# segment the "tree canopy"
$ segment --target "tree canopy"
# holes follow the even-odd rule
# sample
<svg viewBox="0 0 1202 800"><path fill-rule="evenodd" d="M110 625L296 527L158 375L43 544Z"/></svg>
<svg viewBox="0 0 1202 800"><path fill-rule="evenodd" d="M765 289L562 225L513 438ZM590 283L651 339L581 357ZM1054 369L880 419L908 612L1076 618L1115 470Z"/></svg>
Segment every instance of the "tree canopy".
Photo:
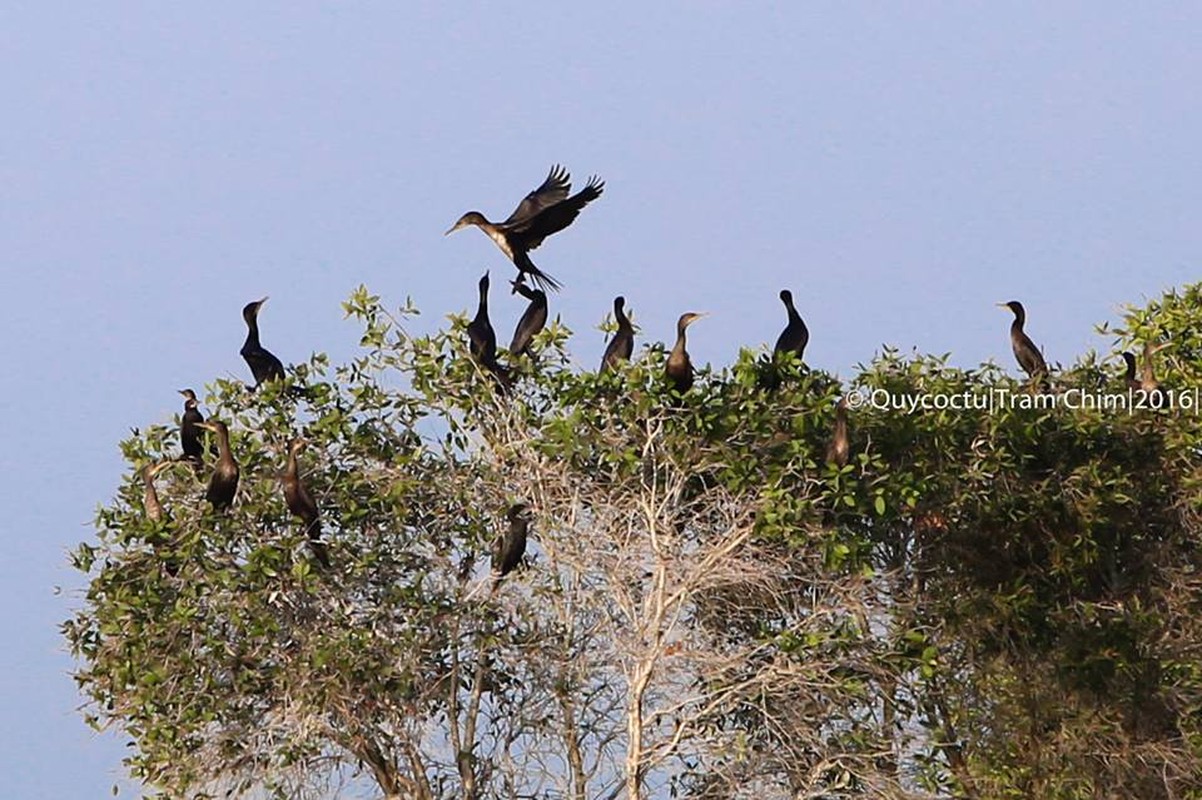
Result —
<svg viewBox="0 0 1202 800"><path fill-rule="evenodd" d="M639 798L996 798L1202 798L1202 581L1198 549L1202 496L1198 391L1202 356L1202 283L1169 293L1099 331L1121 349L1153 344L1163 407L1128 410L1042 405L1000 367L954 368L948 358L884 351L845 384L790 357L745 350L729 368L703 369L683 396L666 387L662 344L600 375L571 368L565 327L552 322L500 383L469 358L464 318L428 337L406 333L412 305L391 313L362 287L343 306L364 325L360 356L339 367L319 353L251 393L238 381L215 380L203 398L207 417L226 422L242 476L234 506L222 513L203 501L204 481L179 454L178 420L147 425L120 444L130 468L116 497L97 512L95 537L72 554L89 587L65 628L91 725L121 730L133 743L127 766L149 794L174 797ZM1054 370L1053 393L1060 398L1127 394L1116 352ZM826 460L839 397L1009 398L1003 403L906 410L850 401L848 463ZM280 476L294 438L304 437L299 473L320 510L326 565L285 503ZM487 557L516 503L530 507L525 565L498 581ZM155 470L162 514L148 513L142 474Z"/></svg>

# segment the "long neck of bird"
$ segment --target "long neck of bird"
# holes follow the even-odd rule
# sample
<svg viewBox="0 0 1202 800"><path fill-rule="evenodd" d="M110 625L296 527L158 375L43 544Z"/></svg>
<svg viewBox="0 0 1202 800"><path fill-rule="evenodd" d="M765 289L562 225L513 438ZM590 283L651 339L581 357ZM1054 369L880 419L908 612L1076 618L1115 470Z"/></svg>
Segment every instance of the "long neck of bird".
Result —
<svg viewBox="0 0 1202 800"><path fill-rule="evenodd" d="M259 329L256 315L248 315L246 322L248 330L247 336L245 344L249 346L260 347L260 342Z"/></svg>

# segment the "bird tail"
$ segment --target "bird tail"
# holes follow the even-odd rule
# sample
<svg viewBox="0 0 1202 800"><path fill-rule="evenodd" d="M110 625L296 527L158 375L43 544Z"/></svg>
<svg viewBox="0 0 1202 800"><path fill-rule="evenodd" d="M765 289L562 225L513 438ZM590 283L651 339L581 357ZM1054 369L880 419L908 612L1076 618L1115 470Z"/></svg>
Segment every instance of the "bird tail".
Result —
<svg viewBox="0 0 1202 800"><path fill-rule="evenodd" d="M527 253L520 253L515 263L519 270L519 280L521 280L524 274L529 274L536 286L544 291L558 291L562 288L560 283L534 265Z"/></svg>

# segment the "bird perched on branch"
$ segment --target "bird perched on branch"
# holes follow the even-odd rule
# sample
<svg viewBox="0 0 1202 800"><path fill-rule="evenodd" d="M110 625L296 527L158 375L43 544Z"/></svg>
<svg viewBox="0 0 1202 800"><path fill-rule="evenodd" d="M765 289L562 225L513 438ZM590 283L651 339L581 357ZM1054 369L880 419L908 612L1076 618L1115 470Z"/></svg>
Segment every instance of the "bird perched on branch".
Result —
<svg viewBox="0 0 1202 800"><path fill-rule="evenodd" d="M785 328L779 336L774 348L774 353L792 353L799 362L803 359L804 351L809 339L809 332L803 320L795 308L791 291L783 288L778 295L786 308L788 320Z"/></svg>
<svg viewBox="0 0 1202 800"><path fill-rule="evenodd" d="M477 313L468 325L469 350L474 360L494 377L502 391L509 387L509 374L507 369L497 362L496 335L489 318L488 303L488 295L490 284L489 274L487 270L478 283L479 296Z"/></svg>
<svg viewBox="0 0 1202 800"><path fill-rule="evenodd" d="M666 376L672 388L681 395L686 392L692 387L694 380L694 370L686 346L686 330L692 323L707 315L704 313L688 312L680 316L677 325L677 337L674 345L668 357L665 369Z"/></svg>
<svg viewBox="0 0 1202 800"><path fill-rule="evenodd" d="M300 479L299 472L298 454L303 450L307 443L304 439L296 438L289 443L286 466L281 478L286 503L290 512L304 523L310 547L314 555L325 568L329 566L328 548L321 540L321 528L317 504L305 485Z"/></svg>
<svg viewBox="0 0 1202 800"><path fill-rule="evenodd" d="M527 504L519 502L511 506L506 515L508 523L505 533L496 539L492 553L492 570L494 574L494 590L506 576L521 564L526 549L530 519L529 508Z"/></svg>
<svg viewBox="0 0 1202 800"><path fill-rule="evenodd" d="M545 290L559 290L560 284L533 264L527 252L538 247L546 237L564 229L573 222L585 205L600 196L605 184L594 175L583 190L569 197L571 188L570 176L562 166L554 165L541 185L526 196L508 218L500 223L492 223L478 211L468 211L447 231L447 235L467 226L476 226L486 233L518 269L520 275L529 274L536 285Z"/></svg>
<svg viewBox="0 0 1202 800"><path fill-rule="evenodd" d="M846 397L840 399L836 407L835 420L831 438L828 443L825 456L826 461L840 468L844 467L848 462L850 454L850 447L848 431L847 410L848 406Z"/></svg>
<svg viewBox="0 0 1202 800"><path fill-rule="evenodd" d="M514 290L530 301L525 311L517 324L509 350L511 355L515 358L523 353L530 353L529 348L532 340L545 326L548 315L548 306L546 294L543 290L526 286L520 276L518 280L512 282Z"/></svg>
<svg viewBox="0 0 1202 800"><path fill-rule="evenodd" d="M997 305L1011 310L1015 317L1011 325L1010 335L1013 352L1021 368L1030 377L1032 385L1039 385L1045 392L1051 387L1047 380L1048 368L1042 354L1025 332L1024 327L1026 318L1025 309L1019 301L1011 301Z"/></svg>
<svg viewBox="0 0 1202 800"><path fill-rule="evenodd" d="M285 376L283 364L277 357L261 345L258 323L258 314L269 297L265 297L259 300L249 303L243 309L243 317L248 329L247 337L240 352L250 368L255 381L255 388L270 380L283 380Z"/></svg>
<svg viewBox="0 0 1202 800"><path fill-rule="evenodd" d="M218 447L218 456L205 496L216 510L223 511L231 506L235 497L239 481L240 473L238 465L231 452L228 429L224 422L213 420L197 424L198 426L215 434Z"/></svg>
<svg viewBox="0 0 1202 800"><path fill-rule="evenodd" d="M629 360L633 354L634 336L634 329L624 309L625 301L624 296L617 296L613 302L614 317L617 324L617 330L605 349L600 369L601 373L616 368L620 362Z"/></svg>
<svg viewBox="0 0 1202 800"><path fill-rule="evenodd" d="M183 389L178 392L185 397L184 410L181 420L180 435L183 460L190 462L199 477L203 468L203 444L201 430L198 425L204 421L203 415L199 412L196 394L192 389Z"/></svg>

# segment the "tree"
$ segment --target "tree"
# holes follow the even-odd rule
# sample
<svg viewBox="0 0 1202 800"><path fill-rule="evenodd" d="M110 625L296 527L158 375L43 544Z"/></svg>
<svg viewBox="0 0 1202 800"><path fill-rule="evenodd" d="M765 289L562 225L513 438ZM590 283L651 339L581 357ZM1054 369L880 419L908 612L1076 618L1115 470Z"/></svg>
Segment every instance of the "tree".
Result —
<svg viewBox="0 0 1202 800"><path fill-rule="evenodd" d="M853 379L854 398L958 397L966 408L852 409L850 462L842 466L824 460L841 385L827 374L746 350L730 369L706 371L683 397L666 388L662 345L621 369L598 375L569 369L566 328L554 324L534 339L538 358L516 357L504 389L468 357L462 318L435 336L415 337L378 300L360 288L344 306L365 325L362 356L333 370L320 354L252 394L236 382L216 381L206 400L210 417L228 421L243 477L236 504L221 514L199 501L203 488L187 462L158 471L163 516L145 514L141 470L176 457L175 425L152 425L121 444L131 469L117 497L97 514L97 541L80 544L73 562L91 581L80 609L64 625L92 725L122 729L134 744L128 767L151 791L178 798L232 795L470 798L999 797L1202 797L1202 708L1198 408L1125 411L1068 407L1104 391L1126 391L1118 372L1092 355L1054 376L1059 405L1047 408L995 366L956 370L945 359L885 352ZM1180 404L1202 384L1202 284L1128 312L1122 329L1101 331L1125 344L1155 342L1166 396ZM329 567L315 557L302 523L289 515L278 482L288 441L307 438L300 471L319 507ZM525 567L496 580L486 557L515 503L527 503L532 520Z"/></svg>

